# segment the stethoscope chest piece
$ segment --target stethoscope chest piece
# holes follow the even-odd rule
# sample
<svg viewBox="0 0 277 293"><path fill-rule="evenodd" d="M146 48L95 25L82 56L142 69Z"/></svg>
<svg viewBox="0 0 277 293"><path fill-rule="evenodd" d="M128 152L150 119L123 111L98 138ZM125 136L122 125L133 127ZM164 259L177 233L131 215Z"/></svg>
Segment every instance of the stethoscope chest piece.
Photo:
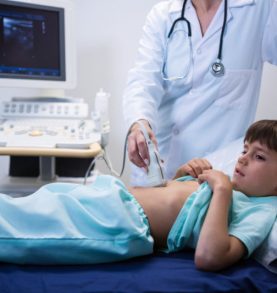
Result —
<svg viewBox="0 0 277 293"><path fill-rule="evenodd" d="M211 72L214 76L219 77L223 76L225 73L225 68L222 62L220 61L222 60L218 60L214 62L211 66Z"/></svg>

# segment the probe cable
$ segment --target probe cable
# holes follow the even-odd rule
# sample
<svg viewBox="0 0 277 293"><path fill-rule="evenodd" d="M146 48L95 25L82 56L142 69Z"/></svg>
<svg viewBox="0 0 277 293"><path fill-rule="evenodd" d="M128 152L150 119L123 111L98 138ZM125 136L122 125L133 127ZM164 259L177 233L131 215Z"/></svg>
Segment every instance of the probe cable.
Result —
<svg viewBox="0 0 277 293"><path fill-rule="evenodd" d="M97 159L98 160L103 159L111 173L111 174L116 176L117 177L121 177L124 171L125 167L126 160L126 156L127 144L128 138L130 131L128 131L126 136L125 138L123 154L123 158L122 167L120 173L119 173L113 169L111 161L109 158L108 153L105 147L102 146L102 152L92 159L92 160L85 174L84 180L83 184L86 185L87 183L87 179Z"/></svg>

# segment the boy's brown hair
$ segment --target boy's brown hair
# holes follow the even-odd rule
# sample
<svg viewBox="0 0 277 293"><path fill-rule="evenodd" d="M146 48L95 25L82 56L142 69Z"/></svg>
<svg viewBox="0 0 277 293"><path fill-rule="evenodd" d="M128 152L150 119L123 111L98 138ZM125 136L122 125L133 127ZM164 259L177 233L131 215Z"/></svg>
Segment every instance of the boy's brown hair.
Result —
<svg viewBox="0 0 277 293"><path fill-rule="evenodd" d="M277 152L277 120L261 120L252 124L248 129L245 136L244 141L246 141L250 143L257 141L261 144L266 145L268 149L273 150Z"/></svg>

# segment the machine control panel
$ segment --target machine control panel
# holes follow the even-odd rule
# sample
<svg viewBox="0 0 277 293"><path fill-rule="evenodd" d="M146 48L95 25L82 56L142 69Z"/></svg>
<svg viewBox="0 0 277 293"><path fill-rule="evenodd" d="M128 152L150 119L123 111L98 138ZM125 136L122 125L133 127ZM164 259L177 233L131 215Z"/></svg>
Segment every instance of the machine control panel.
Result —
<svg viewBox="0 0 277 293"><path fill-rule="evenodd" d="M97 128L93 120L87 119L88 113L88 105L82 102L73 100L45 98L43 99L33 99L4 101L1 105L0 138L0 147L43 148L62 148L85 149L89 148L92 143L101 143L101 134Z"/></svg>
<svg viewBox="0 0 277 293"><path fill-rule="evenodd" d="M30 148L34 147L49 148L62 148L85 149L89 148L92 143L101 143L101 134L95 130L94 124L92 120L69 119L27 119L11 119L2 121L0 125L0 147L15 147Z"/></svg>

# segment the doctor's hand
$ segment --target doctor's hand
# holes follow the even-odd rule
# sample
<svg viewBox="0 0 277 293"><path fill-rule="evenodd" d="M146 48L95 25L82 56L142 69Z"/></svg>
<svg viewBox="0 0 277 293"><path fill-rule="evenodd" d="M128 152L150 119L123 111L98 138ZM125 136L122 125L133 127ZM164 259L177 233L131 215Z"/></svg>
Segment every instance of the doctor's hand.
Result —
<svg viewBox="0 0 277 293"><path fill-rule="evenodd" d="M190 161L178 168L178 169L173 179L176 179L183 176L189 175L195 178L196 178L206 170L208 170L212 169L212 166L208 160L201 158L197 158L190 160Z"/></svg>
<svg viewBox="0 0 277 293"><path fill-rule="evenodd" d="M139 167L143 168L147 170L148 168L150 158L149 157L148 147L144 136L142 132L138 123L134 123L130 130L128 138L128 152L129 160L134 164ZM154 133L150 127L148 121L146 120L140 120L145 126L147 132L150 138L157 147L157 141L155 137Z"/></svg>

